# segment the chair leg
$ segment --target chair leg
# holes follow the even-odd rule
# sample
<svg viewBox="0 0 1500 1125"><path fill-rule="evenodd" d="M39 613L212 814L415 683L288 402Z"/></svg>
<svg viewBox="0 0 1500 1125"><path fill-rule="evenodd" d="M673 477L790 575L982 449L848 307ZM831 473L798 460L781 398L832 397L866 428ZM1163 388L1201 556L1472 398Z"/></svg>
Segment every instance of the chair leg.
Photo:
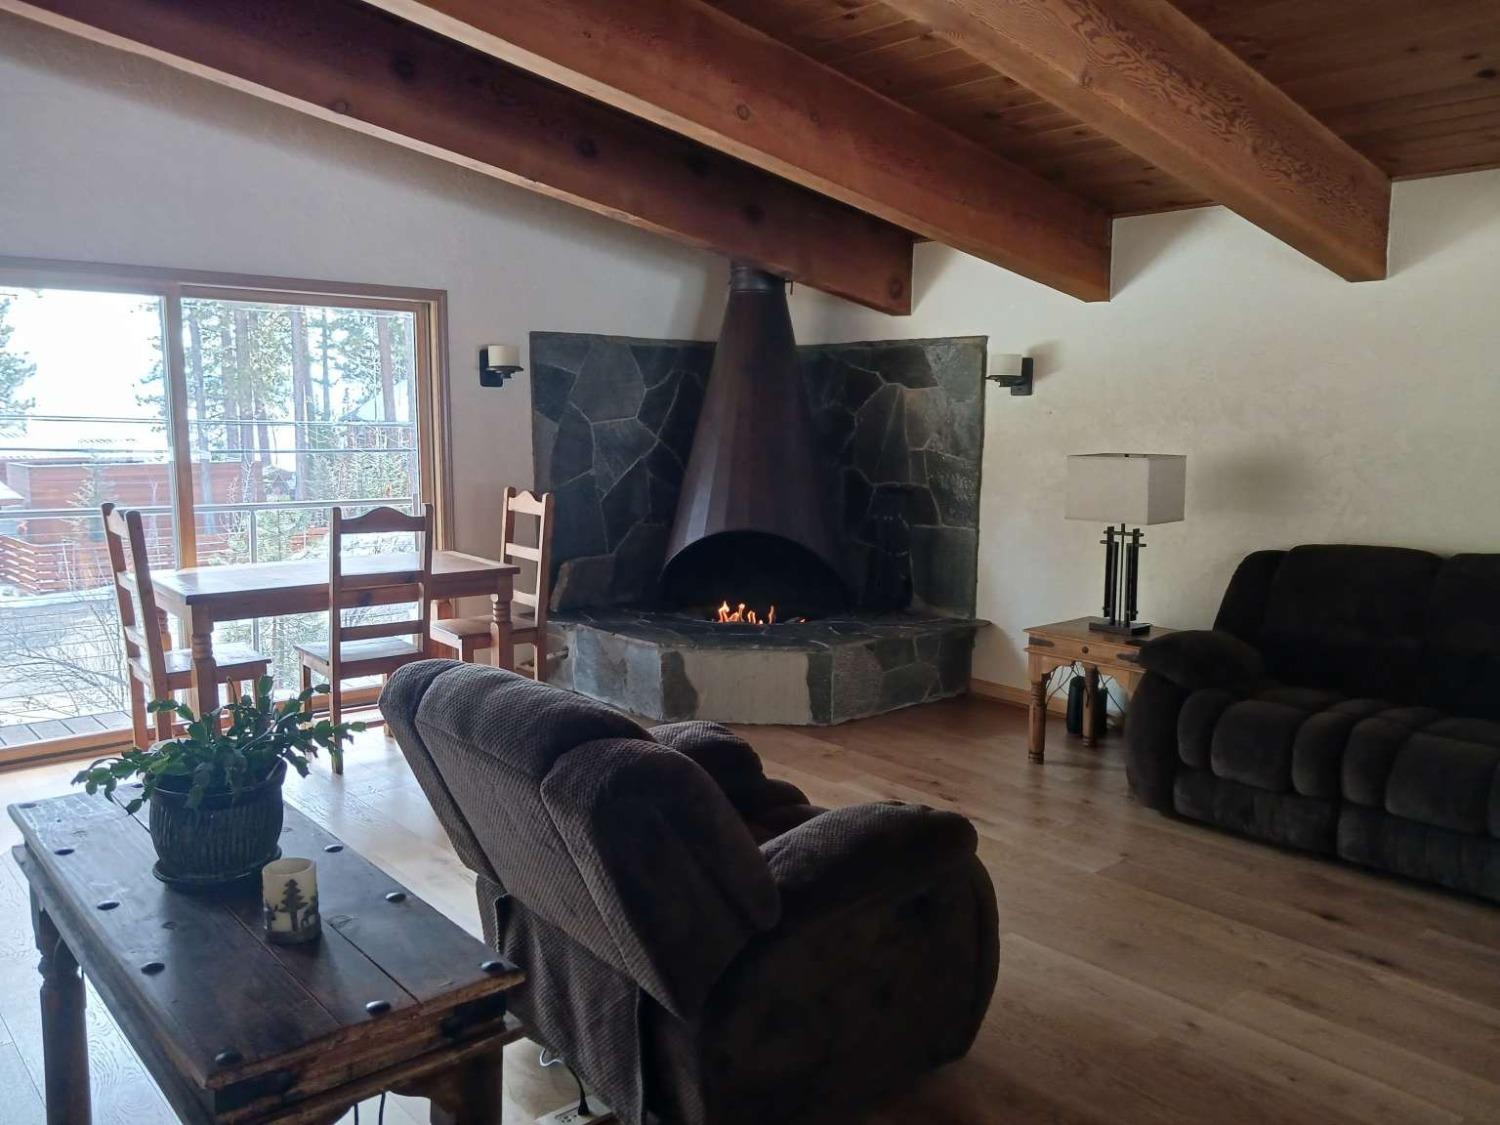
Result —
<svg viewBox="0 0 1500 1125"><path fill-rule="evenodd" d="M341 689L339 682L330 681L329 701L330 715L333 724L336 728L341 721L342 710ZM342 745L336 743L331 752L332 768L333 774L341 776L344 772L343 752Z"/></svg>
<svg viewBox="0 0 1500 1125"><path fill-rule="evenodd" d="M157 740L165 740L174 737L174 726L175 714L170 711L158 711L155 715L155 723Z"/></svg>
<svg viewBox="0 0 1500 1125"><path fill-rule="evenodd" d="M539 628L533 645L534 655L534 664L533 677L538 682L546 682L546 664L547 652L546 633L544 628Z"/></svg>
<svg viewBox="0 0 1500 1125"><path fill-rule="evenodd" d="M132 735L136 748L145 749L151 741L145 706L146 702L144 688L141 682L133 675L129 675L129 689Z"/></svg>

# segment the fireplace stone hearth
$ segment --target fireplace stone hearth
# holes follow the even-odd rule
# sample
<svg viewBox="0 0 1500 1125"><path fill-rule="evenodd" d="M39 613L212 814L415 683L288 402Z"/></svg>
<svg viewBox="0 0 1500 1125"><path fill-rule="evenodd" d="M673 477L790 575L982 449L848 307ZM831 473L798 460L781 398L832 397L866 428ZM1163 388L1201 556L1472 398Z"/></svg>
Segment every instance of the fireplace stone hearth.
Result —
<svg viewBox="0 0 1500 1125"><path fill-rule="evenodd" d="M772 628L718 624L670 613L606 608L566 612L551 622L554 650L568 650L551 682L655 721L699 719L751 724L828 725L966 692L973 635L985 622L914 612L838 616Z"/></svg>

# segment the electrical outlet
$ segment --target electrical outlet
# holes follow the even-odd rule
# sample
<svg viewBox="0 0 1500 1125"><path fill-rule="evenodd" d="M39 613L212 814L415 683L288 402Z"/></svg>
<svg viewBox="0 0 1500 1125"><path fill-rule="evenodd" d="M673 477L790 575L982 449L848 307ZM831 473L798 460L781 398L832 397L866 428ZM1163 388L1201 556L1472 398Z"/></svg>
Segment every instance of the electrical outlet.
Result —
<svg viewBox="0 0 1500 1125"><path fill-rule="evenodd" d="M589 1125L615 1120L612 1111L594 1095L587 1099L588 1112L579 1112L579 1103L575 1102L536 1119L536 1125Z"/></svg>

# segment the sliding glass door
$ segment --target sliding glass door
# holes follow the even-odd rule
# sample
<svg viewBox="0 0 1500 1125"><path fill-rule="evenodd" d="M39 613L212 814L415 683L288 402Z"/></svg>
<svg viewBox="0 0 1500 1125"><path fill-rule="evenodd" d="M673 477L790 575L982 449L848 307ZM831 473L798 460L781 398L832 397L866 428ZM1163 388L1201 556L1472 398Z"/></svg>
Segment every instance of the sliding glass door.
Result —
<svg viewBox="0 0 1500 1125"><path fill-rule="evenodd" d="M353 514L384 503L408 512L436 496L433 438L435 302L368 295L344 296L152 280L136 292L56 286L23 287L0 261L0 754L59 738L80 741L128 727L126 670L98 508L105 499L143 512L154 567L231 565L326 556L326 534L334 505ZM298 679L294 644L326 633L325 615L225 625L224 638L253 644L270 657L278 684L290 687Z"/></svg>
<svg viewBox="0 0 1500 1125"><path fill-rule="evenodd" d="M106 500L141 510L153 564L177 566L173 469L163 388L164 305L160 297L62 289L0 287L0 638L0 751L45 740L83 736L128 725L124 653L98 505Z"/></svg>

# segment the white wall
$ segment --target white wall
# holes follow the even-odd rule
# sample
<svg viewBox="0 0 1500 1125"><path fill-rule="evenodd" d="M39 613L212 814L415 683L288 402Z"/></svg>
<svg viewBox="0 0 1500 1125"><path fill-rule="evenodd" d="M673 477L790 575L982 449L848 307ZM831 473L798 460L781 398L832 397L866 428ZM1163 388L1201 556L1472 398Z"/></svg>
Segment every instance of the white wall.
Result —
<svg viewBox="0 0 1500 1125"><path fill-rule="evenodd" d="M479 552L499 547L495 514L504 484L531 482L529 379L522 377L497 390L477 386L476 348L487 341L525 343L533 329L708 338L722 310L723 265L718 259L484 177L173 71L161 65L0 14L0 254L447 289L458 546Z"/></svg>
<svg viewBox="0 0 1500 1125"><path fill-rule="evenodd" d="M1066 453L1108 451L1182 452L1189 457L1186 522L1148 529L1141 584L1142 616L1173 626L1208 625L1236 560L1251 549L1324 541L1370 542L1455 551L1500 551L1500 171L1396 184L1388 280L1347 284L1221 207L1121 220L1115 224L1114 299L1088 306L937 244L917 248L916 313L907 321L871 313L798 287L792 311L802 341L988 334L992 350L1036 355L1040 374L1031 399L988 387L981 509L979 614L995 622L977 643L975 676L1012 686L1025 683L1024 627L1099 611L1102 582L1101 528L1064 521L1061 515Z"/></svg>

